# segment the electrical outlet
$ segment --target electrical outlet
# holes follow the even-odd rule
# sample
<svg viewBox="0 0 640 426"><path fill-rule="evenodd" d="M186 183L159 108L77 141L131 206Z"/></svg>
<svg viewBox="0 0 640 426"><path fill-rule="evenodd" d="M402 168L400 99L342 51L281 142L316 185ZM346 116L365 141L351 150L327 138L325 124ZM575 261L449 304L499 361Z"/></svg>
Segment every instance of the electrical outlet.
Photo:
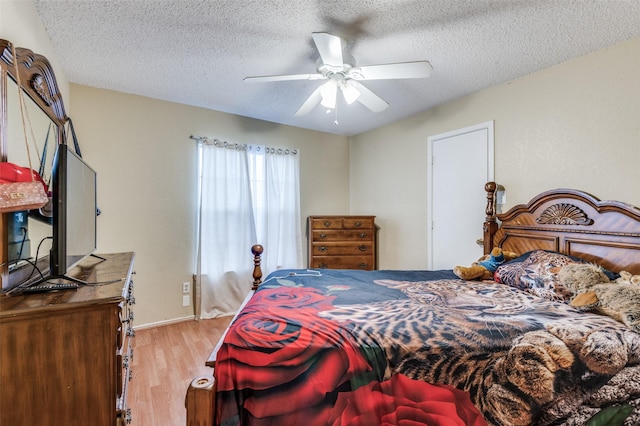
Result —
<svg viewBox="0 0 640 426"><path fill-rule="evenodd" d="M496 204L501 205L505 205L507 201L506 200L506 190L498 190L496 194L496 199L497 197Z"/></svg>
<svg viewBox="0 0 640 426"><path fill-rule="evenodd" d="M188 282L183 282L182 287L182 292L183 294L187 294L190 293L190 283Z"/></svg>
<svg viewBox="0 0 640 426"><path fill-rule="evenodd" d="M191 306L190 305L190 296L188 295L183 295L183 307Z"/></svg>

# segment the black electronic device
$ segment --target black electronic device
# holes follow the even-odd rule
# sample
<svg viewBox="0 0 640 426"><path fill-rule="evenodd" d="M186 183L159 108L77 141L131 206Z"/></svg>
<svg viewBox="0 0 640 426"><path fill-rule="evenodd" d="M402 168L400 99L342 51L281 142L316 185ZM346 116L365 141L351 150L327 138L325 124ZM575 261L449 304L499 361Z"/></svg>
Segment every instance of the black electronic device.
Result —
<svg viewBox="0 0 640 426"><path fill-rule="evenodd" d="M57 151L52 173L53 189L53 240L50 255L50 270L47 279L56 278L62 278L74 281L80 281L66 275L68 271L85 258L95 252L97 245L96 235L97 203L97 174L69 145L61 144Z"/></svg>

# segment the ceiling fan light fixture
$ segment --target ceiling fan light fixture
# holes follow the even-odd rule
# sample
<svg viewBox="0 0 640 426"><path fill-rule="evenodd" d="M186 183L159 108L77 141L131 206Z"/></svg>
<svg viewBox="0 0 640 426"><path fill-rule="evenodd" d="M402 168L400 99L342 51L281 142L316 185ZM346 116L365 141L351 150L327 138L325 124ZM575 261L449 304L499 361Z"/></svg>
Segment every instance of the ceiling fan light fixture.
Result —
<svg viewBox="0 0 640 426"><path fill-rule="evenodd" d="M340 89L345 102L349 105L357 101L372 112L378 113L383 111L390 106L386 101L361 83L368 80L387 80L424 78L430 75L432 68L428 61L419 61L395 63L361 66L356 64L352 56L343 51L347 41L336 36L321 32L313 32L312 37L320 56L317 62L317 73L310 74L274 75L247 77L243 80L250 82L258 82L300 80L325 80L324 84L317 87L298 109L295 113L296 117L310 113L319 103L325 108L326 113L337 112L337 94Z"/></svg>
<svg viewBox="0 0 640 426"><path fill-rule="evenodd" d="M349 80L345 80L339 87L344 97L346 102L350 105L358 99L360 95L360 92L356 88L351 85Z"/></svg>
<svg viewBox="0 0 640 426"><path fill-rule="evenodd" d="M320 94L322 99L321 104L323 106L330 109L334 109L336 105L337 91L337 80L331 79L325 83L322 87Z"/></svg>

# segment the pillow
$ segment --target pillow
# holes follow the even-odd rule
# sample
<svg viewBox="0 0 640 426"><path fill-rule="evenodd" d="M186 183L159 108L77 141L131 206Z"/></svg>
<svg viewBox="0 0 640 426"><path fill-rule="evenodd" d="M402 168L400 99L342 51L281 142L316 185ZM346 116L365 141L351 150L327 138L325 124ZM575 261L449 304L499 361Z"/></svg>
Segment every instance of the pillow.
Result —
<svg viewBox="0 0 640 426"><path fill-rule="evenodd" d="M568 303L572 295L570 291L560 284L557 278L557 274L562 267L571 263L588 263L580 258L551 251L541 250L535 250L526 253L517 258L498 266L494 274L495 281L517 288L550 300Z"/></svg>

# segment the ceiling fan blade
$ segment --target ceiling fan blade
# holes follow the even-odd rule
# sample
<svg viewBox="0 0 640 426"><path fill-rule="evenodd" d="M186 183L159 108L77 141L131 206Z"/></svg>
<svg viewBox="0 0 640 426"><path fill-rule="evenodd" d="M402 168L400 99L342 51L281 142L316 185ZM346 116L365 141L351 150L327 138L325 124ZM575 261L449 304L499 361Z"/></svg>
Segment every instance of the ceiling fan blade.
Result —
<svg viewBox="0 0 640 426"><path fill-rule="evenodd" d="M321 91L324 86L324 84L316 88L312 93L296 112L294 116L300 116L308 114L318 103L322 100Z"/></svg>
<svg viewBox="0 0 640 426"><path fill-rule="evenodd" d="M342 42L339 37L326 33L316 32L311 34L324 65L337 66L341 67L343 65L342 46Z"/></svg>
<svg viewBox="0 0 640 426"><path fill-rule="evenodd" d="M307 74L285 75L259 76L245 77L242 81L249 82L269 82L280 81L303 80L314 80L325 79L326 77L318 73L313 74Z"/></svg>
<svg viewBox="0 0 640 426"><path fill-rule="evenodd" d="M357 89L360 93L360 96L356 100L369 109L373 112L377 113L383 111L390 105L377 95L363 85L357 81L351 80L351 85Z"/></svg>
<svg viewBox="0 0 640 426"><path fill-rule="evenodd" d="M427 61L414 61L416 62L395 63L357 67L350 70L351 77L356 79L363 80L398 79L421 78L425 78L430 76L432 69L431 64Z"/></svg>

